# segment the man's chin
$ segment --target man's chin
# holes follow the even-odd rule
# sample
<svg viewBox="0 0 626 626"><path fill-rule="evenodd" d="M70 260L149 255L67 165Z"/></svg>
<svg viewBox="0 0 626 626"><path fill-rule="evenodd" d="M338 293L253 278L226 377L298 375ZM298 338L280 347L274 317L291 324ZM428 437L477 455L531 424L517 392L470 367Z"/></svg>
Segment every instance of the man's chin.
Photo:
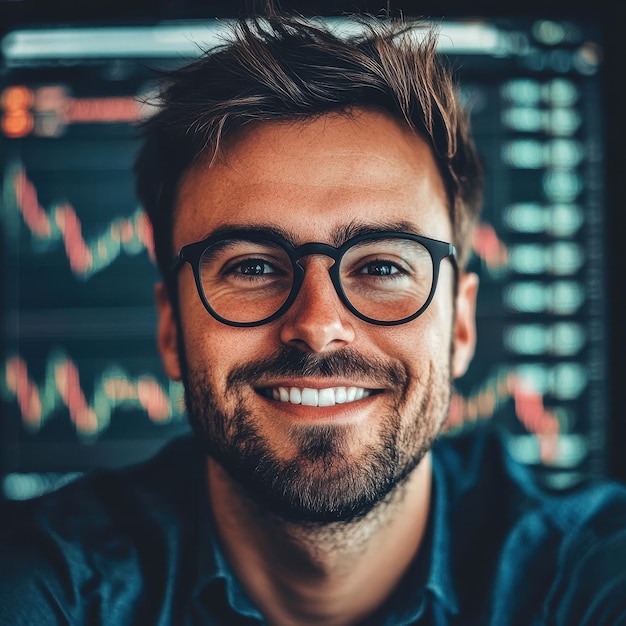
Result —
<svg viewBox="0 0 626 626"><path fill-rule="evenodd" d="M318 449L289 462L279 461L267 454L215 458L239 487L241 493L262 512L266 512L287 522L299 524L320 525L355 522L365 517L384 501L417 463L413 463L402 471L393 459L374 454L371 458L351 461L342 454L333 455L329 448Z"/></svg>
<svg viewBox="0 0 626 626"><path fill-rule="evenodd" d="M268 489L266 485L252 484L242 486L249 499L253 500L260 510L289 523L304 525L326 525L338 523L351 523L363 519L385 499L391 489L371 497L361 494L352 498L347 497L340 484L335 484L327 481L323 488L313 486L306 489L299 489L295 486L290 489L285 489L277 485L273 485Z"/></svg>

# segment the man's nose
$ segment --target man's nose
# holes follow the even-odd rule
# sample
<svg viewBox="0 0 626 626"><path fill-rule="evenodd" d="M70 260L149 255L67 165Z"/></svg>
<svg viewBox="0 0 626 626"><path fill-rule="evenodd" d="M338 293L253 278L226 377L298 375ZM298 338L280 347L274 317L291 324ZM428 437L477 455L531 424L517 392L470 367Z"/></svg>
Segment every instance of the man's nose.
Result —
<svg viewBox="0 0 626 626"><path fill-rule="evenodd" d="M315 255L303 258L302 264L305 268L304 280L296 299L282 319L280 335L282 342L310 352L325 352L342 348L351 343L355 337L353 324L354 318L341 301L332 283L328 270L333 261L327 257Z"/></svg>

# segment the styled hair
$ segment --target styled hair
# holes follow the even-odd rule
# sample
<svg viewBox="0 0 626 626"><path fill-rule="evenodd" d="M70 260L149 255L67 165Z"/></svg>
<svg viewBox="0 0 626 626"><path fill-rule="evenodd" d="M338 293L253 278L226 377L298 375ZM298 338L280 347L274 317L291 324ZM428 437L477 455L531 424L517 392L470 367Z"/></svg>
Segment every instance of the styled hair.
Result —
<svg viewBox="0 0 626 626"><path fill-rule="evenodd" d="M339 35L321 21L274 14L268 16L241 18L232 25L232 36L221 45L203 53L198 59L165 75L155 114L142 125L144 140L135 164L137 194L152 224L156 260L162 275L166 278L173 257L172 228L178 186L183 173L201 158L209 163L219 158L233 133L249 125L284 120L306 120L332 112L350 112L361 108L387 112L424 138L431 147L448 193L453 237L462 267L471 251L471 233L482 204L482 167L469 129L469 113L463 108L449 64L436 52L437 30L423 22L404 19L345 18L355 27L353 35Z"/></svg>

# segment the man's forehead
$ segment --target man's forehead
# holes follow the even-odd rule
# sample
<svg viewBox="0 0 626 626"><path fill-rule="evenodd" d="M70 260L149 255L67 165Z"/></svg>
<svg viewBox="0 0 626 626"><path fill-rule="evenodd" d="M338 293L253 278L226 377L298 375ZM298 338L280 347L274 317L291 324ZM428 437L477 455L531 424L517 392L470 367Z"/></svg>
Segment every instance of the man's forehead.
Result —
<svg viewBox="0 0 626 626"><path fill-rule="evenodd" d="M423 136L389 113L383 111L366 109L353 109L344 111L330 112L308 118L257 122L246 125L222 137L218 152L200 156L190 167L190 171L212 167L222 168L236 173L243 170L248 178L260 173L266 177L270 172L268 160L277 157L283 159L288 154L296 159L310 160L314 158L338 163L355 162L355 157L361 155L375 167L393 161L393 168L402 170L403 160L408 168L426 152L432 156L431 147ZM261 169L249 168L259 163L265 164Z"/></svg>
<svg viewBox="0 0 626 626"><path fill-rule="evenodd" d="M436 238L446 238L448 229L432 233L432 223L438 221L449 222L448 198L443 181L429 146L424 140L391 117L381 113L364 111L355 117L328 115L304 123L282 122L260 124L226 148L224 158L211 162L198 162L184 175L180 185L175 221L182 217L185 243L193 236L215 232L219 228L235 224L247 226L264 225L282 228L289 239L344 242L360 227L374 229L387 223L388 229L427 235Z"/></svg>

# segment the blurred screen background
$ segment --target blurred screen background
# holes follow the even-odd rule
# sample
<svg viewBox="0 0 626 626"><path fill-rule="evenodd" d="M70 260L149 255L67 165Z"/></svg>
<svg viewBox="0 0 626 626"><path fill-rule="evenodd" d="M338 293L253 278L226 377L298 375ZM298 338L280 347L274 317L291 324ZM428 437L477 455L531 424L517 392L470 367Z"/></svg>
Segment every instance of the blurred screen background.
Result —
<svg viewBox="0 0 626 626"><path fill-rule="evenodd" d="M158 277L152 256L150 230L134 194L132 167L137 147L137 123L151 112L140 100L154 90L154 69L176 67L216 43L224 21L252 8L244 4L173 2L146 6L132 2L99 9L60 5L55 15L48 4L2 1L0 97L0 186L2 197L0 220L0 288L2 319L0 363L0 471L2 498L27 498L52 488L89 469L127 464L145 459L172 437L187 430L180 385L165 379L156 350L153 290ZM463 100L471 107L473 128L486 171L485 205L470 266L480 277L477 354L468 373L457 383L446 431L450 435L490 419L511 433L511 453L534 469L549 489L566 489L601 474L623 479L624 335L618 306L623 292L624 261L620 252L624 221L619 192L623 178L620 161L623 125L615 98L621 48L610 13L600 5L582 12L528 5L525 14L436 9L413 3L404 6L408 15L423 15L441 24L440 51L457 68ZM340 30L343 23L338 3L281 4L328 20Z"/></svg>

